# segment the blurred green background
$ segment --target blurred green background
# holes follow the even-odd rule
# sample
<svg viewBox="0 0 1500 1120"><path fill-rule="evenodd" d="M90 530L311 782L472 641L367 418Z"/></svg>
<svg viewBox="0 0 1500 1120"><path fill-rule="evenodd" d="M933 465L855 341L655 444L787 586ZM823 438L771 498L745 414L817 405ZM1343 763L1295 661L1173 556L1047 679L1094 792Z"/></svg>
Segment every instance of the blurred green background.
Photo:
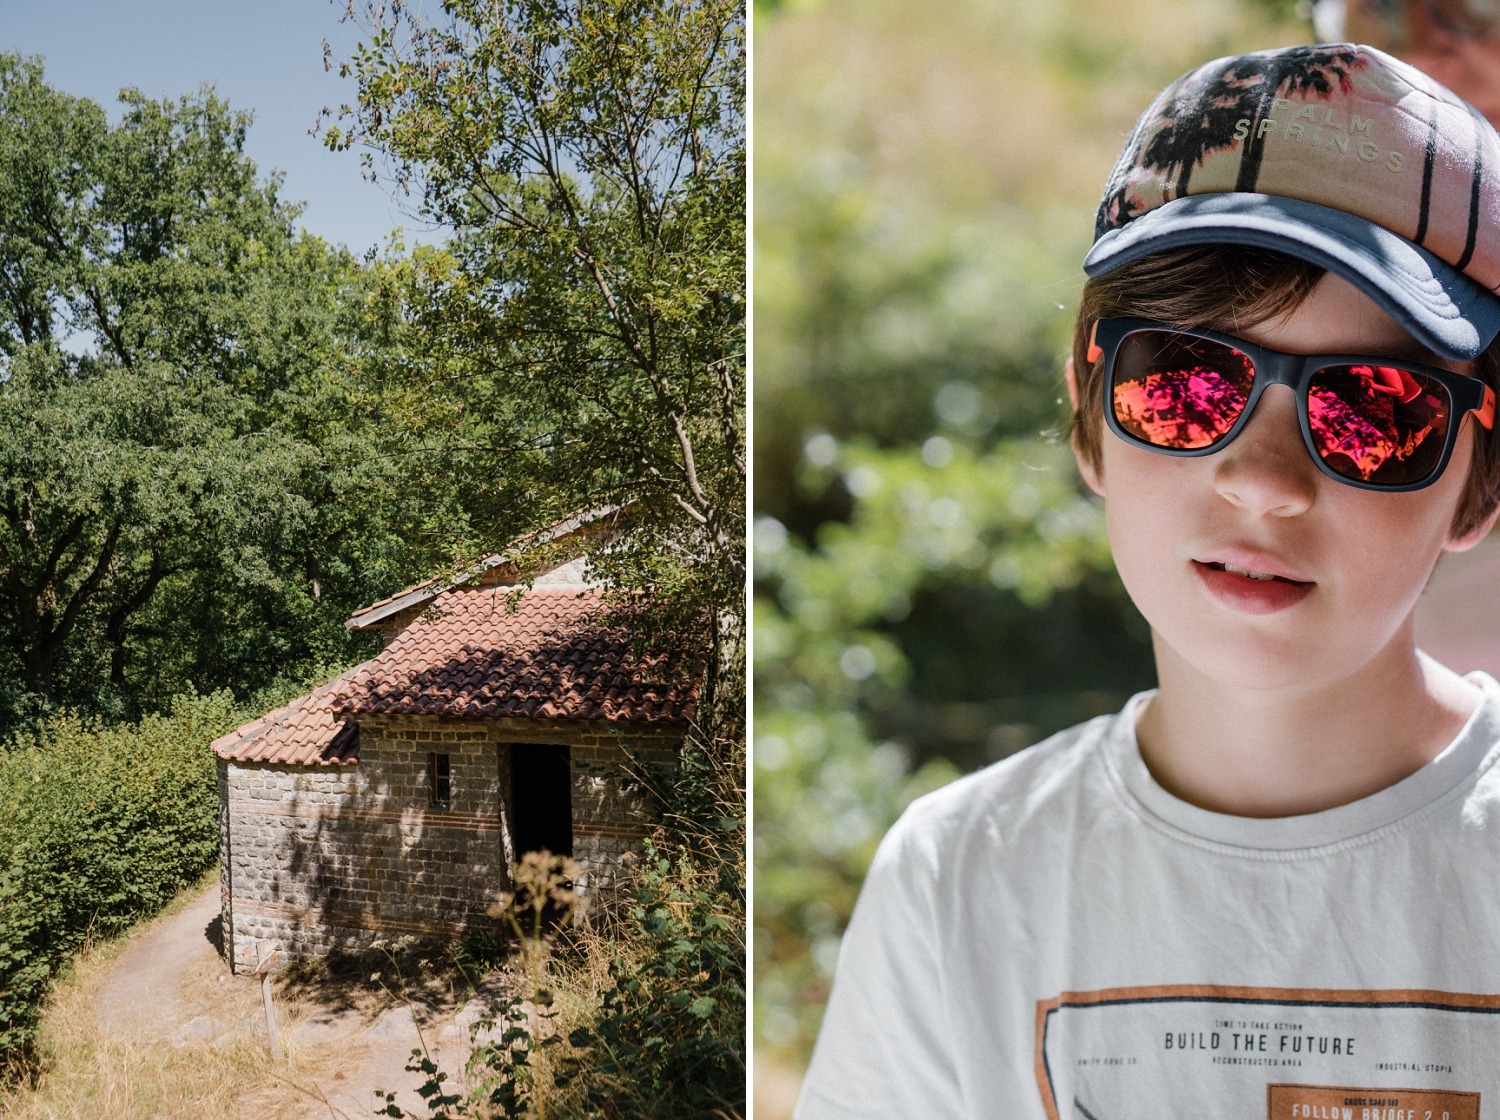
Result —
<svg viewBox="0 0 1500 1120"><path fill-rule="evenodd" d="M816 1033L842 931L876 842L911 797L1086 717L1116 709L1130 693L1153 684L1147 628L1117 585L1104 540L1102 508L1080 485L1063 437L1062 364L1099 190L1137 114L1166 81L1209 57L1308 40L1312 32L1290 0L953 0L941 6L884 0L812 0L756 6L754 60L755 819L754 948L757 1117L786 1116Z"/></svg>

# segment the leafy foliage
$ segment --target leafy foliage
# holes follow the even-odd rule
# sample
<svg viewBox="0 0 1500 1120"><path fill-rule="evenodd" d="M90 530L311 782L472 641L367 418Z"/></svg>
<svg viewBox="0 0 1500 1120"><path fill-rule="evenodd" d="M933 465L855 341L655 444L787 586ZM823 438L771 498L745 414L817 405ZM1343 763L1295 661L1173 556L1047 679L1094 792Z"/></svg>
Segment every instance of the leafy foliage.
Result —
<svg viewBox="0 0 1500 1120"><path fill-rule="evenodd" d="M950 444L941 456L851 444L836 449L828 465L808 468L825 486L836 472L858 497L851 520L823 525L814 549L804 545L768 516L757 521L756 722L758 998L788 1033L813 1034L842 925L848 919L860 879L885 828L911 798L957 775L951 761L937 757L910 773L911 750L882 732L881 717L906 686L913 667L892 629L933 586L962 585L1015 596L1032 610L1045 608L1057 593L1109 569L1100 508L1077 492L1062 447L1011 440L982 455Z"/></svg>
<svg viewBox="0 0 1500 1120"><path fill-rule="evenodd" d="M580 1065L587 1067L589 1114L604 1117L693 1117L743 1111L744 1056L739 1046L745 1006L743 904L723 882L715 882L685 852L674 862L649 846L629 904L631 958L615 957L593 1029L576 1031L573 1045L587 1048Z"/></svg>
<svg viewBox="0 0 1500 1120"><path fill-rule="evenodd" d="M449 1120L451 1109L461 1108L463 1099L460 1094L445 1091L444 1086L448 1076L429 1055L418 1049L413 1051L406 1068L408 1072L422 1073L427 1079L417 1091L430 1109L433 1120ZM383 1093L384 1107L376 1111L375 1115L401 1118L410 1115L395 1102L395 1092L389 1091Z"/></svg>
<svg viewBox="0 0 1500 1120"><path fill-rule="evenodd" d="M234 725L236 713L227 692L211 696L178 698L166 714L148 717L135 724L106 728L69 716L54 717L0 753L0 1062L21 1063L29 1056L45 994L56 973L87 940L117 933L142 916L155 912L181 888L197 879L215 858L218 840L216 765L204 744Z"/></svg>
<svg viewBox="0 0 1500 1120"><path fill-rule="evenodd" d="M330 147L366 146L417 197L424 212L457 230L448 251L430 255L410 271L404 299L421 342L409 375L425 388L423 414L410 416L412 431L450 463L464 464L488 525L505 537L558 521L577 510L631 504L632 532L591 557L600 573L618 589L654 591L657 608L672 607L677 629L699 628L726 609L740 616L744 582L744 14L736 0L609 0L605 3L451 0L430 24L404 3L355 5L371 36L341 69L358 80L359 98L326 131Z"/></svg>
<svg viewBox="0 0 1500 1120"><path fill-rule="evenodd" d="M380 456L381 416L368 387L400 334L378 296L386 265L366 265L294 228L296 214L242 152L249 120L206 89L174 102L125 91L121 119L111 126L100 106L49 87L39 60L0 53L0 668L0 730L61 704L123 718L151 709L194 682L249 692L312 666L346 660L351 652L341 623L351 610L419 573L421 535L399 489L400 463ZM451 507L452 487L433 486L429 510Z"/></svg>

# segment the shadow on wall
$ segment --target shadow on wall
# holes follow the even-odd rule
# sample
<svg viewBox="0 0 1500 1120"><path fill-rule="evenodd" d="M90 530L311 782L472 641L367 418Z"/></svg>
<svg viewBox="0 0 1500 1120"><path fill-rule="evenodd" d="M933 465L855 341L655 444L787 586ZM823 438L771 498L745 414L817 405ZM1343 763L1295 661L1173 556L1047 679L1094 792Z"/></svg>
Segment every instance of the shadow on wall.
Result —
<svg viewBox="0 0 1500 1120"><path fill-rule="evenodd" d="M259 943L276 944L294 960L338 950L358 952L380 938L394 940L405 935L440 939L456 936L468 928L498 925L484 911L510 883L500 751L485 729L419 728L402 721L386 721L362 734L361 760L356 766L228 765L229 840L224 862L228 899L226 922L231 926L235 970L254 966ZM446 810L433 804L429 789L431 753L448 758L452 793Z"/></svg>
<svg viewBox="0 0 1500 1120"><path fill-rule="evenodd" d="M490 913L500 894L511 887L511 865L530 849L573 854L583 869L580 893L597 896L613 891L657 819L650 785L665 786L682 731L648 728L630 732L598 722L528 719L452 720L418 716L374 716L361 719L358 764L339 766L226 763L221 791L230 825L220 864L236 969L254 968L259 943L276 944L292 959L366 950L373 942L409 936L446 941L476 929L500 930L503 924Z"/></svg>

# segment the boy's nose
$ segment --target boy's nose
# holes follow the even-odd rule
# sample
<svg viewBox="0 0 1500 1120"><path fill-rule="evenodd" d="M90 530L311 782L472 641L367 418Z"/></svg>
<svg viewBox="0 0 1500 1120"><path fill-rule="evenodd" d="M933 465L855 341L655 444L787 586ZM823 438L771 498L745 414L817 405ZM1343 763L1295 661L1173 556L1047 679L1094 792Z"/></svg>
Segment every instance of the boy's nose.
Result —
<svg viewBox="0 0 1500 1120"><path fill-rule="evenodd" d="M1314 500L1320 471L1311 460L1301 435L1293 391L1284 385L1272 385L1261 395L1246 426L1226 449L1213 456L1215 489L1225 500L1259 516L1295 516L1307 510Z"/></svg>

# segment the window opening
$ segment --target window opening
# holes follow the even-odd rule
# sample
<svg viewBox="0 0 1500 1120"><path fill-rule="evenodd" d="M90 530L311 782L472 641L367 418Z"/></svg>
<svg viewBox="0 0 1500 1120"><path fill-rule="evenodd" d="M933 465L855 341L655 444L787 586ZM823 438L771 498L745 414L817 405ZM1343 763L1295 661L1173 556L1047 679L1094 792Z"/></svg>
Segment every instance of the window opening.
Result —
<svg viewBox="0 0 1500 1120"><path fill-rule="evenodd" d="M434 809L449 810L451 801L450 756L445 753L429 753L428 760L430 806Z"/></svg>

